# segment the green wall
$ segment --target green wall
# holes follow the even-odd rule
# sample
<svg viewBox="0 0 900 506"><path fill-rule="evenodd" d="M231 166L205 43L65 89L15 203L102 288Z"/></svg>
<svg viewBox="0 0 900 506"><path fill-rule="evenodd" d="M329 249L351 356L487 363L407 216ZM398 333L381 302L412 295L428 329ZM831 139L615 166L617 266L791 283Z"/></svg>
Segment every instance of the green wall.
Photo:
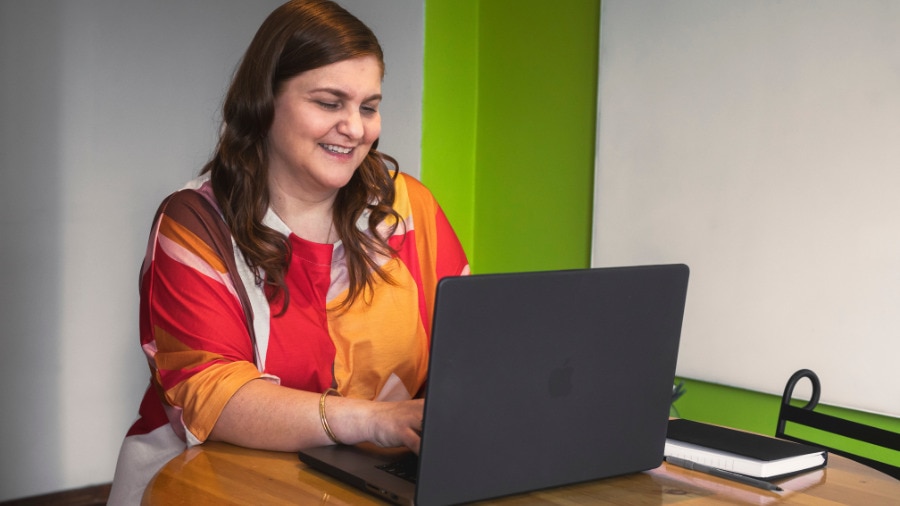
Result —
<svg viewBox="0 0 900 506"><path fill-rule="evenodd" d="M470 262L474 262L475 183L477 98L478 94L478 0L427 0L425 6L425 42L421 178L435 195L450 220L468 255Z"/></svg>
<svg viewBox="0 0 900 506"><path fill-rule="evenodd" d="M599 0L561 0L549 8L543 0L492 1L460 0L426 0L422 179L435 193L460 236L475 272L505 272L588 267L590 260L591 222L595 133L599 15Z"/></svg>
<svg viewBox="0 0 900 506"><path fill-rule="evenodd" d="M593 182L600 0L559 0L549 8L544 0L426 0L422 165L421 178L432 189L456 229L476 273L589 267ZM687 393L675 404L680 416L773 435L780 397L693 380L685 379ZM820 410L900 432L899 419L823 406ZM900 465L900 455L827 437L824 442Z"/></svg>

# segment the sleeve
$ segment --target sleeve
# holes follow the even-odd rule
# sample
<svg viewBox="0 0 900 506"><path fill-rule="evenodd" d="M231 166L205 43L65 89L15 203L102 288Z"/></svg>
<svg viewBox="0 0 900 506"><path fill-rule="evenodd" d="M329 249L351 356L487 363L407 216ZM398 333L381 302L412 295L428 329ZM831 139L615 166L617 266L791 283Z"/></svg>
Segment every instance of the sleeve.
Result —
<svg viewBox="0 0 900 506"><path fill-rule="evenodd" d="M413 218L417 256L422 286L422 294L426 303L423 318L429 322L434 309L434 300L438 282L445 277L469 274L469 264L464 250L448 219L432 194L423 184L412 177L401 173L398 179L398 194L405 192L410 212Z"/></svg>
<svg viewBox="0 0 900 506"><path fill-rule="evenodd" d="M241 300L245 295L235 269L231 240L223 221L209 202L196 192L186 189L170 197L160 208L151 233L141 279L141 334L142 345L155 372L154 381L168 412L180 412L180 420L169 419L173 424L181 423L191 439L201 442L206 439L231 396L248 381L263 376L254 364L252 319Z"/></svg>

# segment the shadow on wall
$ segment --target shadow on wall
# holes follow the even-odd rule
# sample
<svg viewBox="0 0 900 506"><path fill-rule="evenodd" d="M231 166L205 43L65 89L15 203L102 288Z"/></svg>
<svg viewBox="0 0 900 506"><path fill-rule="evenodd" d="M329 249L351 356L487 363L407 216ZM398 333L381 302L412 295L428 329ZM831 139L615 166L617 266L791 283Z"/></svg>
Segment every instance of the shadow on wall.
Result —
<svg viewBox="0 0 900 506"><path fill-rule="evenodd" d="M0 319L2 323L4 348L0 356L0 382L3 386L0 396L0 447L5 456L15 456L15 465L6 464L0 474L0 501L12 490L22 490L22 484L37 481L57 483L61 476L60 462L45 459L46 450L59 446L59 342L60 303L58 286L60 278L58 248L60 239L59 144L58 119L61 91L60 13L48 10L43 3L21 2L12 14L12 2L0 2L0 61L4 70L0 86L0 108L3 112L0 135L0 262L5 270L0 288ZM40 30L20 30L21 26L41 26Z"/></svg>

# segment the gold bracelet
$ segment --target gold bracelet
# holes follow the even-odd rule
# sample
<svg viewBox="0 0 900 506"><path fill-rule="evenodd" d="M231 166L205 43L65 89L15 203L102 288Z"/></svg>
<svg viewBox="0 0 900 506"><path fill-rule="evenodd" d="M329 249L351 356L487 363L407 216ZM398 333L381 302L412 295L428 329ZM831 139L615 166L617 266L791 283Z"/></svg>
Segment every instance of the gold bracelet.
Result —
<svg viewBox="0 0 900 506"><path fill-rule="evenodd" d="M337 438L330 427L326 418L325 403L327 396L332 394L340 396L340 394L335 388L330 388L324 391L319 402L319 413L321 422L324 430L328 437L336 444L343 444Z"/></svg>

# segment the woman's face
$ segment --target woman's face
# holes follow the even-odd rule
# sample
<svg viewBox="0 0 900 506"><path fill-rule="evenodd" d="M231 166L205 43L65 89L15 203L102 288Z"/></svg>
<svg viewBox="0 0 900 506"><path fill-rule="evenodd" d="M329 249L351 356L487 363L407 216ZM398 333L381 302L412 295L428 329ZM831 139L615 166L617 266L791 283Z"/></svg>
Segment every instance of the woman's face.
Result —
<svg viewBox="0 0 900 506"><path fill-rule="evenodd" d="M284 188L286 184L310 198L331 196L340 188L346 185L380 134L381 124L379 109L381 98L382 67L375 56L366 56L342 61L304 72L284 82L275 99L274 119L268 137L269 181Z"/></svg>

